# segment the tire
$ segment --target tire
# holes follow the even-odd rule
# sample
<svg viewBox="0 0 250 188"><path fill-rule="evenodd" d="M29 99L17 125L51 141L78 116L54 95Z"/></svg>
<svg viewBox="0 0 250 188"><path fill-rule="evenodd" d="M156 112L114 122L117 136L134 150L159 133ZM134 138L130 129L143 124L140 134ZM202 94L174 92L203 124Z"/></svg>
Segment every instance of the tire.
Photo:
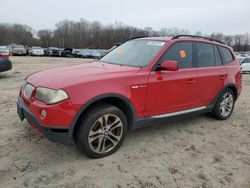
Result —
<svg viewBox="0 0 250 188"><path fill-rule="evenodd" d="M75 133L75 142L78 150L82 153L91 158L100 158L105 157L112 154L117 151L123 142L125 138L127 131L127 120L125 116L121 110L116 107L106 104L96 107L89 111L81 121L80 125L77 129Z"/></svg>
<svg viewBox="0 0 250 188"><path fill-rule="evenodd" d="M219 97L211 114L215 119L222 120L227 120L231 115L233 111L235 103L236 98L232 90L227 88L228 89L225 89Z"/></svg>

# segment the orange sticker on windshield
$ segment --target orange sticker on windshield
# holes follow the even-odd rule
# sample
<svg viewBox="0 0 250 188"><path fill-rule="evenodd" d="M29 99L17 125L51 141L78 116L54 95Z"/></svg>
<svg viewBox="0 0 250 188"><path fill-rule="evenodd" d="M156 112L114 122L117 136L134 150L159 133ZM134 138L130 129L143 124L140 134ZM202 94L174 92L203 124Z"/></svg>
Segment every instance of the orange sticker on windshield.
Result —
<svg viewBox="0 0 250 188"><path fill-rule="evenodd" d="M123 49L118 49L116 52L117 55L122 56L126 53L125 52Z"/></svg>
<svg viewBox="0 0 250 188"><path fill-rule="evenodd" d="M186 58L186 54L185 50L180 50L180 57L182 58Z"/></svg>

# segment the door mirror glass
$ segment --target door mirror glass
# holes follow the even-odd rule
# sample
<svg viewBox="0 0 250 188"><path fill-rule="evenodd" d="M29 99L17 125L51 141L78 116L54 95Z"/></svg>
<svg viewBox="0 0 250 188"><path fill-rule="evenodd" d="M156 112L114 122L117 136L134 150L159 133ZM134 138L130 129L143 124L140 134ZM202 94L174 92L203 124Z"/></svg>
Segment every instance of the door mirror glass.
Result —
<svg viewBox="0 0 250 188"><path fill-rule="evenodd" d="M177 71L179 69L178 62L176 61L163 61L165 62L161 63L161 67L163 70L172 71Z"/></svg>

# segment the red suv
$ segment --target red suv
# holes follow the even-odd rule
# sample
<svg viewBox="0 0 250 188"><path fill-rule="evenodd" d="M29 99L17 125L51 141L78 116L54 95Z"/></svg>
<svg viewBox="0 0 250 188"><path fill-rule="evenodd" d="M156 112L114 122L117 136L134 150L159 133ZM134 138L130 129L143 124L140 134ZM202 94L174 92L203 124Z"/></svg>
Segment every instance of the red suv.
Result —
<svg viewBox="0 0 250 188"><path fill-rule="evenodd" d="M180 35L172 38L163 37L149 38L140 38L129 41L121 45L99 60L94 62L60 67L35 73L26 78L21 88L17 104L18 114L22 121L25 117L28 122L50 140L62 143L75 143L78 149L89 157L98 158L112 154L120 147L128 131L156 121L203 113L211 113L216 119L223 120L228 119L233 111L235 102L241 92L242 86L242 78L240 66L235 57L232 49L220 42L213 39L193 36Z"/></svg>

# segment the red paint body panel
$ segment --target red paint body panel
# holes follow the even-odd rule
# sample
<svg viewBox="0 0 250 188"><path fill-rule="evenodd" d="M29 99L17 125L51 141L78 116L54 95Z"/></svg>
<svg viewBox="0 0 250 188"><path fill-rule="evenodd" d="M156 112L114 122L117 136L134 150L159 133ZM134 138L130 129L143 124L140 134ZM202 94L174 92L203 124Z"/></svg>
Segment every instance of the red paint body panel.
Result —
<svg viewBox="0 0 250 188"><path fill-rule="evenodd" d="M211 104L211 101L213 101L217 95L225 85L225 81L227 77L225 66L219 66L217 67L216 67L197 68L197 75L196 82L197 80L196 86L197 86L194 99L194 103L198 106L204 106Z"/></svg>
<svg viewBox="0 0 250 188"><path fill-rule="evenodd" d="M80 109L81 105L74 105L69 101L71 100L66 100L60 103L52 105L47 105L44 103L34 98L34 93L32 96L29 100L26 100L22 93L20 91L20 95L24 103L31 113L36 116L37 119L41 124L45 126L60 127L67 127L72 123L72 119L77 113ZM47 115L45 119L41 115L41 110L45 110Z"/></svg>
<svg viewBox="0 0 250 188"><path fill-rule="evenodd" d="M196 76L196 71L189 69L185 69L177 71L161 71L151 72L148 83L146 104L145 115L148 116L159 114L163 114L165 113L177 111L183 109L192 107L195 93L196 86L195 82L192 83Z"/></svg>
<svg viewBox="0 0 250 188"><path fill-rule="evenodd" d="M174 112L197 107L209 105L215 98L224 86L228 84L235 84L239 93L241 92L242 86L240 67L237 61L228 64L220 67L199 68L181 69L177 71L153 71L153 68L161 56L170 46L179 41L200 41L214 44L215 42L199 39L188 38L171 40L170 38L145 38L154 40L169 41L152 60L147 66L142 68L125 66L103 63L99 61L85 64L81 64L69 65L38 72L27 77L26 81L36 87L44 87L54 89L62 89L67 92L69 99L57 104L49 105L35 99L33 95L29 101L25 100L21 92L20 95L32 114L34 114L40 123L46 126L68 127L73 123L74 119L83 107L94 98L106 94L118 94L129 100L135 111L137 119L170 112ZM40 114L42 110L46 110L47 116L44 120Z"/></svg>
<svg viewBox="0 0 250 188"><path fill-rule="evenodd" d="M9 59L9 54L7 53L0 53L0 57L2 57L8 59Z"/></svg>

